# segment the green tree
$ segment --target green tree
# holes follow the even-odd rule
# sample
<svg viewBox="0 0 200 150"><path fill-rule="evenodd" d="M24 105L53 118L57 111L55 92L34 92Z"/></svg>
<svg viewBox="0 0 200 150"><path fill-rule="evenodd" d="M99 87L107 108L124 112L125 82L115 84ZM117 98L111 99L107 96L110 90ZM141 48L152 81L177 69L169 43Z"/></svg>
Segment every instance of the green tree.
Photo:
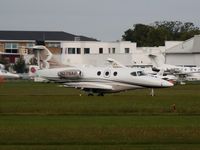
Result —
<svg viewBox="0 0 200 150"><path fill-rule="evenodd" d="M26 71L26 67L25 60L23 58L19 58L15 64L14 63L13 69L18 73L24 73Z"/></svg>
<svg viewBox="0 0 200 150"><path fill-rule="evenodd" d="M157 21L150 25L138 24L133 25L133 28L128 30L124 32L124 35L122 35L122 39L128 41L136 42L137 43L139 47L144 46L160 46L164 45L165 41L168 40L183 41L188 39L194 36L195 35L200 34L200 32L199 27L196 27L193 23L189 22L183 23L179 21L165 21L159 22Z"/></svg>
<svg viewBox="0 0 200 150"><path fill-rule="evenodd" d="M10 64L9 59L7 58L3 58L1 55L0 60L0 64L3 64L5 66L5 70L9 70Z"/></svg>
<svg viewBox="0 0 200 150"><path fill-rule="evenodd" d="M142 46L146 44L147 44L148 40L148 33L150 32L152 27L147 25L141 24L135 24L133 27L133 29L128 29L126 32L125 30L125 34L122 36L124 40L129 41L136 42L138 46Z"/></svg>

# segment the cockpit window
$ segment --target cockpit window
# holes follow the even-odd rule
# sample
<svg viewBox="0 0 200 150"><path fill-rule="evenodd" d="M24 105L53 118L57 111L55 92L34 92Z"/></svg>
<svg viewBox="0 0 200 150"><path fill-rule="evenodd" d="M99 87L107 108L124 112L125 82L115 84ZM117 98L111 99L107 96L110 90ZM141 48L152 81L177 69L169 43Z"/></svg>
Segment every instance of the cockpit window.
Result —
<svg viewBox="0 0 200 150"><path fill-rule="evenodd" d="M7 73L7 71L5 70L1 70L2 73Z"/></svg>
<svg viewBox="0 0 200 150"><path fill-rule="evenodd" d="M132 72L131 75L133 76L137 76L137 73L136 72Z"/></svg>
<svg viewBox="0 0 200 150"><path fill-rule="evenodd" d="M137 75L140 76L144 76L146 74L142 71L137 71Z"/></svg>

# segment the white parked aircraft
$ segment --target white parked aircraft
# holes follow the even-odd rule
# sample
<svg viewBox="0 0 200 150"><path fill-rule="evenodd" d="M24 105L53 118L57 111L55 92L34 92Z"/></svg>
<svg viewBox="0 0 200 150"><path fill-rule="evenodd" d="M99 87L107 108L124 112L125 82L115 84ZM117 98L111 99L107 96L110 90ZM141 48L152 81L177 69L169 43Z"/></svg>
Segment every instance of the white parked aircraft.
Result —
<svg viewBox="0 0 200 150"><path fill-rule="evenodd" d="M172 83L176 83L176 82L178 78L176 76L172 75L164 74L164 70L161 70L157 73L153 71L152 72L152 68L137 68L139 67L135 68L136 69L140 69L146 74L150 76L152 76L158 78L163 79ZM117 61L111 58L108 58L107 61L109 62L110 66L112 66L114 68L129 68L121 64ZM132 68L134 68L133 66Z"/></svg>
<svg viewBox="0 0 200 150"><path fill-rule="evenodd" d="M178 78L179 77L174 76L176 75L164 74L164 70L160 70L157 74L153 75L152 76L165 80L170 82L174 84L175 83L177 82Z"/></svg>
<svg viewBox="0 0 200 150"><path fill-rule="evenodd" d="M200 67L188 67L178 66L167 64L162 63L158 60L156 55L149 55L149 56L154 63L155 64L156 64L155 68L159 70L163 70L167 73L173 75L177 77L177 80L182 81L180 82L185 81L193 81L200 80Z"/></svg>

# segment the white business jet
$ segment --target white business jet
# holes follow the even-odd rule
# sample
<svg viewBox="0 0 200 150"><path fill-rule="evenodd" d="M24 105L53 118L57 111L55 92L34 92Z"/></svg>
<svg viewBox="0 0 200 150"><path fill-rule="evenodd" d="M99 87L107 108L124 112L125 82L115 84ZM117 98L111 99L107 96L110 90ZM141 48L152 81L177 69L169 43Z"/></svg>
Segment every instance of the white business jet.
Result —
<svg viewBox="0 0 200 150"><path fill-rule="evenodd" d="M124 91L143 88L164 88L173 86L173 84L167 81L158 78L145 75L141 70L130 68L121 68L101 67L67 67L63 68L59 68L47 69L37 70L36 74L40 77L44 78L50 81L58 82L62 83L67 87L72 87L83 90L89 93L88 95L94 95L92 94L102 95L105 93L111 93Z"/></svg>
<svg viewBox="0 0 200 150"><path fill-rule="evenodd" d="M65 87L71 87L83 90L87 92L89 96L96 94L102 97L106 93L112 93L130 90L144 88L161 88L172 87L173 84L165 80L150 76L144 74L142 70L124 67L115 67L117 68L111 67L82 67L77 66L75 67L68 67L48 68L46 67L42 69L36 70L36 76L40 77L47 80L56 82L63 83ZM41 46L35 47L35 51L40 50L36 53L38 58L47 58L50 62L51 58L48 56L52 56L50 51L45 47ZM43 60L47 67L51 65L47 65L48 61ZM46 56L38 56L42 52ZM46 51L45 54L42 50ZM42 62L39 59L38 62ZM41 66L43 65L38 65Z"/></svg>
<svg viewBox="0 0 200 150"><path fill-rule="evenodd" d="M21 77L17 74L14 74L9 72L5 70L0 70L0 78L3 79L17 79Z"/></svg>

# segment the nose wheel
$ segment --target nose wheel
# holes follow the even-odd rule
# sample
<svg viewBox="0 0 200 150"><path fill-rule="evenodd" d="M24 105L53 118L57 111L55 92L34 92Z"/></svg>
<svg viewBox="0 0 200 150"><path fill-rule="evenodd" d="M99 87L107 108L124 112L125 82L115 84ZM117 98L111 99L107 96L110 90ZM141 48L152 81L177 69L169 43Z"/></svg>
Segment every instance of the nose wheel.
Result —
<svg viewBox="0 0 200 150"><path fill-rule="evenodd" d="M104 96L104 94L102 93L100 93L96 96Z"/></svg>
<svg viewBox="0 0 200 150"><path fill-rule="evenodd" d="M90 93L89 92L88 96L94 96L94 94Z"/></svg>
<svg viewBox="0 0 200 150"><path fill-rule="evenodd" d="M152 87L150 94L152 97L155 96L154 89Z"/></svg>

